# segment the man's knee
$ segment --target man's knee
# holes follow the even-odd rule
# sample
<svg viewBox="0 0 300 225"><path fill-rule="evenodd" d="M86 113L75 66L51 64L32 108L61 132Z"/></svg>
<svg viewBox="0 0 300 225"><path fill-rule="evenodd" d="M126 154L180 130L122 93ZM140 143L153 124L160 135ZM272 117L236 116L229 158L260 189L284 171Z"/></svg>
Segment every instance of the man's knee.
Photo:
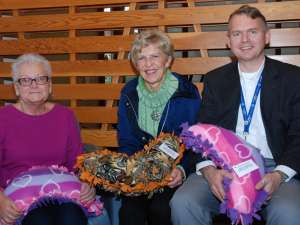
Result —
<svg viewBox="0 0 300 225"><path fill-rule="evenodd" d="M183 191L177 190L173 196L170 201L170 206L172 210L179 210L183 208L184 208L190 204L191 204L191 197L189 193Z"/></svg>
<svg viewBox="0 0 300 225"><path fill-rule="evenodd" d="M268 224L299 224L300 200L300 182L296 180L292 180L288 183L283 184L277 192L273 196L271 200L267 206L265 210L266 215L266 219L268 222Z"/></svg>
<svg viewBox="0 0 300 225"><path fill-rule="evenodd" d="M291 201L286 199L282 199L282 200L274 202L268 206L267 213L267 221L273 220L284 221L290 221L294 219L295 219L298 221L300 209L299 207L299 203L295 201Z"/></svg>

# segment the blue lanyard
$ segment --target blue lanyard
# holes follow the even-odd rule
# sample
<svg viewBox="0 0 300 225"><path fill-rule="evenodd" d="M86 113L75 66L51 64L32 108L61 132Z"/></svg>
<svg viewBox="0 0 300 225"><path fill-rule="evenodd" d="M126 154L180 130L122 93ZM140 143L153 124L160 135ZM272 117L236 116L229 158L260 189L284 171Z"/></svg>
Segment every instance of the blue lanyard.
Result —
<svg viewBox="0 0 300 225"><path fill-rule="evenodd" d="M258 96L260 92L262 83L262 74L261 74L257 83L256 86L254 94L252 98L252 99L248 114L247 111L245 101L242 89L241 87L241 98L240 103L242 111L244 122L244 129L243 133L245 136L245 140L247 135L249 134L249 130L253 115Z"/></svg>

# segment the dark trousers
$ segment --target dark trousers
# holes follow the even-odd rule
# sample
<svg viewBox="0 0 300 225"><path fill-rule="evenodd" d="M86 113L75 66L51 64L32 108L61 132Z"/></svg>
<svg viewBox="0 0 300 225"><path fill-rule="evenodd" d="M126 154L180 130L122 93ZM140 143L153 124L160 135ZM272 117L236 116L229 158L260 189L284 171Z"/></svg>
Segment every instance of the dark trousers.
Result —
<svg viewBox="0 0 300 225"><path fill-rule="evenodd" d="M26 215L22 223L22 225L87 225L88 221L82 209L77 205L73 203L65 203L61 204L55 203L50 203L48 204L32 210Z"/></svg>
<svg viewBox="0 0 300 225"><path fill-rule="evenodd" d="M165 188L163 192L154 194L150 199L146 196L130 197L121 197L122 202L119 214L120 225L145 225L147 220L147 225L171 225L171 211L169 206L169 202L173 195L176 189Z"/></svg>

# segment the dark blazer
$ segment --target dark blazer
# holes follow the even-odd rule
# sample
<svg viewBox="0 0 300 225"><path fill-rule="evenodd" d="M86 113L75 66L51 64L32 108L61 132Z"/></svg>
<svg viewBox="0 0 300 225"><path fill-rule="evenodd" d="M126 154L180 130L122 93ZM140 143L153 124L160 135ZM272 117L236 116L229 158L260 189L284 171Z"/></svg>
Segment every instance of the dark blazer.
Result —
<svg viewBox="0 0 300 225"><path fill-rule="evenodd" d="M267 141L277 165L286 165L298 172L298 176L300 173L300 68L289 64L266 58L264 69L262 74L263 78L260 99L260 103L262 118L266 132ZM203 123L208 123L213 124L235 131L237 122L238 112L240 104L240 95L241 89L239 76L237 62L233 62L210 72L205 76L204 82L203 99L199 116L199 121Z"/></svg>

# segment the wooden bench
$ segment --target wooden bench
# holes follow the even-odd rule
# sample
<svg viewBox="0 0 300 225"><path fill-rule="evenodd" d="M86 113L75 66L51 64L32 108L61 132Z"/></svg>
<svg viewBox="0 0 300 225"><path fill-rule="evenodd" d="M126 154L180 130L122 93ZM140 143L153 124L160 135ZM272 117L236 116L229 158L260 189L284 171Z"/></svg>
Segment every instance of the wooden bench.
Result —
<svg viewBox="0 0 300 225"><path fill-rule="evenodd" d="M52 99L70 106L75 112L81 124L83 142L101 147L117 147L115 126L117 122L117 105L120 91L127 79L135 75L128 60L128 54L134 33L141 29L152 27L157 27L168 32L173 40L176 51L176 58L173 65L172 70L188 76L192 75L198 87L202 89L201 76L210 70L231 61L230 54L226 46L226 26L228 15L239 6L235 1L189 0L184 1L170 0L60 0L44 1L2 0L0 4L0 67L0 104L7 102L13 102L16 98L9 83L10 77L10 60L25 52L37 52L44 55L52 62L54 87ZM300 64L299 48L300 44L300 1L267 2L259 1L251 5L258 7L265 15L271 27L272 38L268 53L275 58L298 65Z"/></svg>
<svg viewBox="0 0 300 225"><path fill-rule="evenodd" d="M197 0L55 0L47 1L1 0L0 6L0 106L16 100L10 81L10 62L19 55L28 52L36 52L45 56L51 61L53 68L53 100L69 106L74 110L81 125L81 132L84 143L106 148L114 148L118 146L116 138L117 108L120 91L126 81L135 75L128 59L128 54L134 33L141 29L156 27L169 33L173 41L176 51L176 58L173 65L172 70L192 78L201 91L202 87L202 77L206 72L231 61L231 55L226 45L226 29L228 17L233 10L239 7L243 1ZM272 39L267 53L277 59L294 64L300 65L300 1L270 1L259 0L251 5L260 9L266 17L271 28Z"/></svg>

